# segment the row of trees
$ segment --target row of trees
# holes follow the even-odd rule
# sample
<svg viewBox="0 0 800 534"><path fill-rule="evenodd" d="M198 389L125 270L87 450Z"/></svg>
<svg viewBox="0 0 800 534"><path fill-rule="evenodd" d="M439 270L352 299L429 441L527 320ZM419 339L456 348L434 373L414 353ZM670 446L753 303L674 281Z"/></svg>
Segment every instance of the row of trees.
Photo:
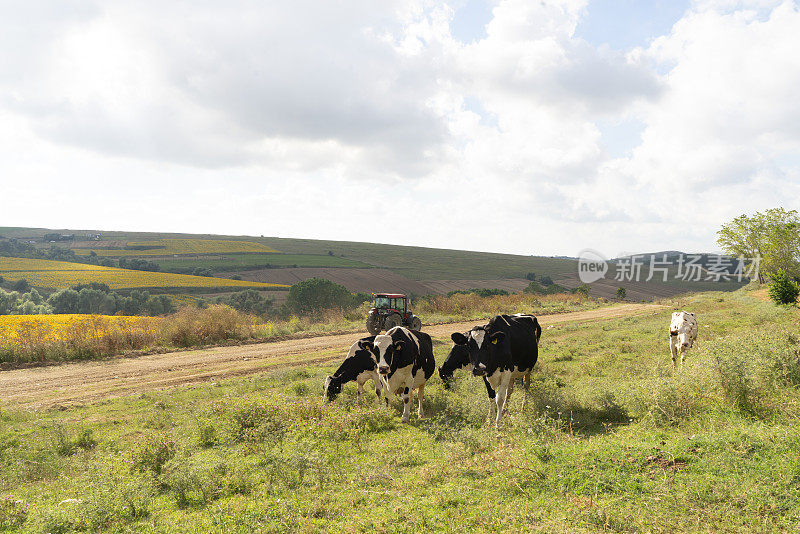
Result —
<svg viewBox="0 0 800 534"><path fill-rule="evenodd" d="M128 296L109 291L105 284L91 284L69 289L62 289L45 298L35 289L22 293L15 291L8 292L0 288L0 315L15 314L93 314L112 315L120 313L126 315L164 315L175 311L172 301L167 295L151 295L146 291L132 291Z"/></svg>
<svg viewBox="0 0 800 534"><path fill-rule="evenodd" d="M16 291L7 292L0 288L0 315L7 315L11 314L18 315L24 315L45 314L52 313L52 307L48 305L36 289L32 289L26 293L20 293Z"/></svg>

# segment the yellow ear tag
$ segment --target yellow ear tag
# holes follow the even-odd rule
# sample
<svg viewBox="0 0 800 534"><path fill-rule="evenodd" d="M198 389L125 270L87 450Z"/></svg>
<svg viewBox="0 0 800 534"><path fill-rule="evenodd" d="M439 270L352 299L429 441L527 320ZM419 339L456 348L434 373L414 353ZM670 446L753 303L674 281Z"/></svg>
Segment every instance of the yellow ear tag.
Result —
<svg viewBox="0 0 800 534"><path fill-rule="evenodd" d="M498 341L499 340L495 339L491 342L496 345L498 342Z"/></svg>

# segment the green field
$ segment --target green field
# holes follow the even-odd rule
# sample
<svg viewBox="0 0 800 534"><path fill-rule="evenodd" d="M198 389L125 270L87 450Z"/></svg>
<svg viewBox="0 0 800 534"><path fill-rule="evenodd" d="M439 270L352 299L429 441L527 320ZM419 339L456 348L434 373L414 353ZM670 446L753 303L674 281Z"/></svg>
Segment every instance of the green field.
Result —
<svg viewBox="0 0 800 534"><path fill-rule="evenodd" d="M433 378L426 391L427 418L401 426L397 398L389 409L380 407L371 395L358 399L353 383L330 405L320 398L321 381L335 366L292 368L259 376L108 401L92 406L42 412L0 411L0 523L7 531L68 532L72 530L150 532L417 532L422 531L611 532L796 532L800 526L800 363L797 358L799 310L779 308L741 291L688 297L674 305L697 312L701 335L683 370L672 371L665 334L671 308L652 316L559 325L543 332L540 362L523 412L520 391L515 391L502 431L485 426L486 398L482 383L462 374L450 391ZM434 346L439 363L451 344L441 339Z"/></svg>
<svg viewBox="0 0 800 534"><path fill-rule="evenodd" d="M160 265L163 270L203 268L218 272L234 271L267 268L298 267L318 267L369 268L373 266L359 261L336 256L324 255L296 254L226 254L221 256L210 256L186 257L167 259L155 259L149 260Z"/></svg>

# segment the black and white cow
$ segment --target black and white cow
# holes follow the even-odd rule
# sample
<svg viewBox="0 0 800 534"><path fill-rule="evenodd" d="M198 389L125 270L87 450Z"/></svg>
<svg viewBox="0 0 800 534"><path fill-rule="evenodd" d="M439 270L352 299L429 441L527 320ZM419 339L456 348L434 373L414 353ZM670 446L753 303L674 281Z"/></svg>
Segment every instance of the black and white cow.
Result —
<svg viewBox="0 0 800 534"><path fill-rule="evenodd" d="M450 389L455 371L463 369L471 374L473 367L470 361L469 352L467 345L454 344L443 364L438 370L440 378L444 385L445 389ZM495 398L495 392L484 376L484 381L489 399L493 402ZM468 338L469 332L462 334Z"/></svg>
<svg viewBox="0 0 800 534"><path fill-rule="evenodd" d="M432 375L435 369L435 362L433 354L432 340L428 334L418 331L413 331L401 326L390 329L385 335L377 335L372 343L363 343L363 346L369 348L377 365L377 370L380 375L387 393L402 393L404 405L402 421L407 424L410 420L410 397L412 390L417 389L418 405L418 417L424 417L423 400L425 384Z"/></svg>
<svg viewBox="0 0 800 534"><path fill-rule="evenodd" d="M486 325L473 327L467 334L453 333L451 337L455 344L467 347L474 375L484 377L488 386L495 392L494 403L490 392L490 420L492 416L492 410L496 410L495 425L499 427L505 405L515 378L523 378L525 389L530 385L530 374L538 358L538 344L541 334L541 328L535 316L519 314L516 315L498 315L491 319Z"/></svg>
<svg viewBox="0 0 800 534"><path fill-rule="evenodd" d="M323 387L324 396L332 402L341 391L343 384L352 381L356 381L358 394L362 393L365 382L371 379L374 383L376 394L380 400L382 384L377 369L377 365L369 349L365 348L364 343L371 344L376 336L369 336L356 341L351 347L344 361L333 375L326 378Z"/></svg>

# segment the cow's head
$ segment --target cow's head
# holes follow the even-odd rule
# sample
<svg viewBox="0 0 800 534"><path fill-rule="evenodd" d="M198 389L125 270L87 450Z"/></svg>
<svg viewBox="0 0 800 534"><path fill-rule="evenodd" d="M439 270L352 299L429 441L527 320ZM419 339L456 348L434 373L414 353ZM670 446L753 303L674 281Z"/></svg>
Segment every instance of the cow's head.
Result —
<svg viewBox="0 0 800 534"><path fill-rule="evenodd" d="M694 339L692 333L696 324L696 314L688 312L673 312L670 326L670 338L672 343L684 350L692 347Z"/></svg>
<svg viewBox="0 0 800 534"><path fill-rule="evenodd" d="M473 366L473 376L483 376L486 374L490 361L497 361L499 355L504 348L505 333L501 332L489 332L483 327L474 327L467 335L459 333L452 333L451 338L456 345L466 346L469 353L470 362Z"/></svg>
<svg viewBox="0 0 800 534"><path fill-rule="evenodd" d="M337 377L329 376L324 380L323 391L323 396L329 401L333 401L342 390L342 385L341 381Z"/></svg>
<svg viewBox="0 0 800 534"><path fill-rule="evenodd" d="M366 348L370 351L377 365L378 373L382 375L388 375L390 371L393 362L398 354L402 351L404 343L402 340L394 341L390 335L377 335L373 342L359 342L359 346Z"/></svg>
<svg viewBox="0 0 800 534"><path fill-rule="evenodd" d="M469 351L466 345L461 345L455 344L450 351L442 366L438 369L440 377L446 389L450 388L452 380L455 370L468 366L470 364Z"/></svg>

